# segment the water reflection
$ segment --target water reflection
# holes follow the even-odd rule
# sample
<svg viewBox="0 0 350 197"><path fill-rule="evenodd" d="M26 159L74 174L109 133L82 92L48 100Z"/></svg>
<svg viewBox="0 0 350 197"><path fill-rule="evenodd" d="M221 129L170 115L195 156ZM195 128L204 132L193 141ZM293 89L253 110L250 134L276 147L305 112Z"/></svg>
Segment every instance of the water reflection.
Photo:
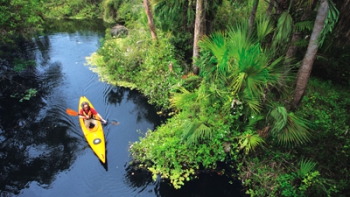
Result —
<svg viewBox="0 0 350 197"><path fill-rule="evenodd" d="M49 185L53 180L56 173L61 170L69 168L75 156L72 153L77 151L77 139L66 134L70 131L72 123L65 117L66 115L63 110L53 103L47 102L46 97L59 85L62 78L61 65L57 63L48 64L47 68L40 72L34 67L21 72L14 72L14 67L16 64L16 57L25 60L35 60L36 52L27 49L35 48L43 52L47 50L49 42L26 42L17 48L7 49L6 60L4 56L0 57L3 63L0 68L4 75L1 79L0 88L0 137L1 141L0 150L0 186L1 196L8 196L13 193L18 194L29 182L34 180L43 185ZM20 99L27 93L24 91L30 88L37 90L36 95L31 97L30 101ZM42 43L41 47L35 44ZM48 61L48 56L43 60Z"/></svg>
<svg viewBox="0 0 350 197"><path fill-rule="evenodd" d="M223 197L240 196L244 196L241 190L242 190L238 181L230 183L230 179L224 176L220 176L215 173L204 173L200 175L195 179L189 182L186 182L185 186L178 190L174 188L168 180L162 180L158 179L155 183L152 179L152 175L149 171L140 169L131 165L126 168L125 180L127 184L139 193L145 190L149 193L153 193L159 197L177 197L181 196L192 197L213 197L218 196Z"/></svg>
<svg viewBox="0 0 350 197"><path fill-rule="evenodd" d="M115 87L111 86L110 88L105 91L105 98L107 103L111 105L111 104L117 106L121 105L122 101L125 99L126 101L130 101L134 103L135 103L135 108L130 111L130 113L136 113L136 122L139 123L140 121L144 121L146 120L148 122L153 123L153 127L148 129L154 129L164 121L167 119L163 118L158 117L160 116L155 115L156 111L155 107L151 105L147 102L147 98L142 95L139 91L135 90L131 90L126 88L120 87Z"/></svg>

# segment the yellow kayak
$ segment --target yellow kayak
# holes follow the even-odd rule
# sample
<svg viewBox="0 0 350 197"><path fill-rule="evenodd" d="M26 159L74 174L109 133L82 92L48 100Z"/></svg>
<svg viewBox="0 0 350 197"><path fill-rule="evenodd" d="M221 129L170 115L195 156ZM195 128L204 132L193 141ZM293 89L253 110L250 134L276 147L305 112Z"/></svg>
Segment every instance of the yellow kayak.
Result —
<svg viewBox="0 0 350 197"><path fill-rule="evenodd" d="M84 119L79 118L80 125L84 134L85 137L88 143L94 152L98 157L101 161L103 163L105 163L106 157L105 144L105 140L103 128L101 122L102 121L96 120L94 122L94 127L90 128L87 128L84 123ZM90 106L90 107L95 109L89 100L84 96L82 96L79 101L78 112L79 112L81 108L81 104L84 102L88 102ZM94 117L95 119L99 119L98 117Z"/></svg>

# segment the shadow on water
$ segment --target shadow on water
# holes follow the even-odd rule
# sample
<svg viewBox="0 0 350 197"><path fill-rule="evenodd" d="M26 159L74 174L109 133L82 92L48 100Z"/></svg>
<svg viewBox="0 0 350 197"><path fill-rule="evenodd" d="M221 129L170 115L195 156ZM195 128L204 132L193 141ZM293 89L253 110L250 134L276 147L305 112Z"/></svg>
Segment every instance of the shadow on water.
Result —
<svg viewBox="0 0 350 197"><path fill-rule="evenodd" d="M7 48L5 55L0 57L0 72L2 77L0 79L0 125L0 196L8 196L12 194L18 194L29 182L34 180L43 185L49 185L53 180L55 174L59 171L69 168L75 156L71 154L77 150L77 139L66 134L70 131L70 123L69 119L64 118L65 114L55 103L51 104L47 101L47 97L62 79L61 66L57 63L48 64L41 72L32 66L24 71L18 72L15 71L16 67L30 60L36 59L36 53L27 48L35 48L36 44L40 43L38 48L42 53L42 60L48 62L49 57L45 54L45 50L49 47L49 43L44 36L43 39L32 42L28 42L18 43L19 47ZM30 101L25 99L27 89L32 89L38 91L31 96ZM19 63L17 58L22 59Z"/></svg>
<svg viewBox="0 0 350 197"><path fill-rule="evenodd" d="M107 103L114 105L121 105L122 101L125 99L126 101L130 101L134 103L136 107L132 110L131 109L131 113L136 113L136 121L138 122L146 120L148 122L153 123L153 128L149 129L154 129L159 125L167 119L163 118L156 115L156 108L147 102L147 98L142 95L139 91L135 90L131 90L126 88L120 87L115 87L111 86L111 88L104 93L106 94L105 98ZM116 122L118 121L116 120L111 120Z"/></svg>
<svg viewBox="0 0 350 197"><path fill-rule="evenodd" d="M186 197L214 197L221 196L219 197L245 196L242 191L239 181L232 182L229 178L224 176L220 176L215 173L205 173L198 175L196 179L186 182L185 186L178 190L174 188L168 180L162 180L158 179L155 183L152 179L152 175L151 172L137 168L135 168L131 165L126 168L126 172L125 177L128 185L136 190L140 193L144 191L150 184L155 186L153 191L147 191L150 192L154 192L156 196L163 197L177 197L181 196Z"/></svg>

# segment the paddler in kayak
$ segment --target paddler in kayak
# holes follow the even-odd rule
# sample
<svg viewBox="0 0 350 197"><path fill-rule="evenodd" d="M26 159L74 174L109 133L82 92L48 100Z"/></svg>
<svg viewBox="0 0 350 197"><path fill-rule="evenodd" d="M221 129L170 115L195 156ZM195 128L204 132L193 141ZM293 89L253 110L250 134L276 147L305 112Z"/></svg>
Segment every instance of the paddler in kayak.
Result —
<svg viewBox="0 0 350 197"><path fill-rule="evenodd" d="M96 116L99 117L99 121L100 120L105 124L106 124L106 120L104 120L100 114L93 108L90 107L88 102L83 102L81 106L82 108L79 113L79 118L84 119L84 123L87 128L95 127L93 126L97 124L95 122L96 120L92 117ZM92 127L91 125L92 123Z"/></svg>

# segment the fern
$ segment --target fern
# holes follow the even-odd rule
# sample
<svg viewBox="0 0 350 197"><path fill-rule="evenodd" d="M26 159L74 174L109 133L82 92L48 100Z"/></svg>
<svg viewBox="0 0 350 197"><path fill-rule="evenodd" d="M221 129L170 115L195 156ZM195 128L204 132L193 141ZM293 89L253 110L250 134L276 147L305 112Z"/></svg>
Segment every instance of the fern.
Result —
<svg viewBox="0 0 350 197"><path fill-rule="evenodd" d="M313 27L314 23L314 21L303 21L295 23L295 27L294 25L295 31L297 31L302 32L306 30L311 31Z"/></svg>

